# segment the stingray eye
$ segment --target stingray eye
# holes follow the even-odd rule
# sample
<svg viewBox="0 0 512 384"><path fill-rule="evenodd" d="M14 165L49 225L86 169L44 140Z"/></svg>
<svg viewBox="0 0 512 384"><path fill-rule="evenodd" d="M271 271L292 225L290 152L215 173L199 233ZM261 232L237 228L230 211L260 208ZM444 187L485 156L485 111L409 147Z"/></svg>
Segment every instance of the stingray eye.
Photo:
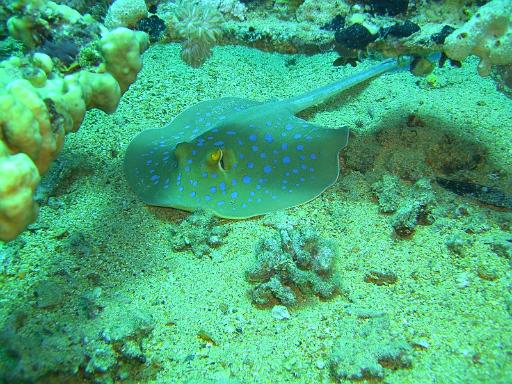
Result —
<svg viewBox="0 0 512 384"><path fill-rule="evenodd" d="M207 154L207 163L212 167L217 168L220 163L222 159L223 155L223 151L219 148L212 151Z"/></svg>
<svg viewBox="0 0 512 384"><path fill-rule="evenodd" d="M220 161L222 158L222 151L223 150L219 149L212 153L211 152L210 158L212 162L212 163L216 163Z"/></svg>

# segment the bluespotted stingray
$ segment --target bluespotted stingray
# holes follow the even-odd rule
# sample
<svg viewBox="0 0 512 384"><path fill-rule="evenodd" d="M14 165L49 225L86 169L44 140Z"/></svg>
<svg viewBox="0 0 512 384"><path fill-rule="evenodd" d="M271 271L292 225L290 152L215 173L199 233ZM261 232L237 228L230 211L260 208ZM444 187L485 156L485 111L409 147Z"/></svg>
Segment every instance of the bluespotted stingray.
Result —
<svg viewBox="0 0 512 384"><path fill-rule="evenodd" d="M136 136L129 145L125 153L124 169L128 183L133 190L146 204L185 210L205 209L220 217L233 219L246 218L302 204L315 198L336 181L339 173L339 151L346 146L348 139L348 128L332 129L308 122L295 116L298 112L321 103L343 91L366 80L399 67L397 60L391 58L369 69L299 96L284 100L263 102L231 97L201 102L183 111L169 124L162 128L145 130Z"/></svg>

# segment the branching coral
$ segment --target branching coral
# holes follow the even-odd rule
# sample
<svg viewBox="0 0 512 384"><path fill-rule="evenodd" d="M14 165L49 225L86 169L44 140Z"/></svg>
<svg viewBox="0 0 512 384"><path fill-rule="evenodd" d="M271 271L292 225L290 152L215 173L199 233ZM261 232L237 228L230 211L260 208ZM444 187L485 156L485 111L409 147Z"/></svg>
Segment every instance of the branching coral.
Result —
<svg viewBox="0 0 512 384"><path fill-rule="evenodd" d="M185 62L193 67L199 67L210 57L212 48L221 33L221 25L224 21L222 16L216 8L203 6L198 1L180 0L175 3L174 11L168 22L168 26L172 29L183 39L181 57Z"/></svg>

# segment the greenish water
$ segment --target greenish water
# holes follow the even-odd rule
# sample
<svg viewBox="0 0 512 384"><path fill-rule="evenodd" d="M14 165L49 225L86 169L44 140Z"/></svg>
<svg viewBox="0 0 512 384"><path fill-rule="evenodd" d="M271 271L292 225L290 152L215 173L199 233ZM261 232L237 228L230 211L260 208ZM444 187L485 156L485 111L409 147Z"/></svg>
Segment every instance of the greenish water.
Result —
<svg viewBox="0 0 512 384"><path fill-rule="evenodd" d="M245 220L217 220L168 208L147 207L129 190L122 169L124 151L132 138L145 129L164 126L180 112L199 101L229 96L259 100L291 97L371 66L367 61L356 68L331 66L335 53L289 56L241 47L216 47L210 60L198 70L188 67L179 59L179 44L153 45L144 55L144 67L113 115L90 111L78 133L67 136L65 147L43 182L49 199L42 205L38 220L15 241L1 246L0 305L0 377L3 382L70 383L92 382L189 383L307 383L366 380L381 380L387 383L507 383L512 381L511 262L511 212L443 188L435 180L440 177L491 186L510 194L512 108L509 99L497 91L493 80L476 75L477 60L468 59L463 68L435 69L436 83L404 73L388 74L350 90L321 108L307 110L300 118L328 127L350 127L351 134L347 148L341 152L339 181L314 200L283 212ZM269 289L270 275L279 277L280 288ZM308 272L303 280L297 269Z"/></svg>

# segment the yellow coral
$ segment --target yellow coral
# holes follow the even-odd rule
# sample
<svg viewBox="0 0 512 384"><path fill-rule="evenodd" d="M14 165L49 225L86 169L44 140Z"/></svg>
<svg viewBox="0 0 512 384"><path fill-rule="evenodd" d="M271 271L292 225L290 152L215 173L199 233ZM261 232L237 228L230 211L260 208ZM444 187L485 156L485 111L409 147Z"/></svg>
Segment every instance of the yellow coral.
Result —
<svg viewBox="0 0 512 384"><path fill-rule="evenodd" d="M26 225L34 220L38 212L38 207L33 198L34 191L40 179L38 171L31 159L25 154L20 153L15 155L0 158L0 239L5 240L9 240L14 238L24 229Z"/></svg>
<svg viewBox="0 0 512 384"><path fill-rule="evenodd" d="M445 54L452 59L460 61L466 58L468 55L473 54L480 57L480 62L478 66L478 71L481 76L485 76L489 75L493 64L504 65L512 63L512 2L509 0L494 0L480 8L476 14L472 16L470 20L460 28L457 29L448 36L445 41Z"/></svg>
<svg viewBox="0 0 512 384"><path fill-rule="evenodd" d="M97 68L98 73L83 71L70 75L62 76L53 71L51 60L47 55L37 54L31 60L27 59L12 58L0 63L0 240L11 240L37 216L37 206L33 200L33 195L41 174L46 171L59 152L63 144L65 133L78 130L87 109L98 108L109 113L115 110L122 94L135 79L141 67L141 53L148 47L148 38L145 33L132 31L125 28L119 28L105 34L99 43L104 62Z"/></svg>

